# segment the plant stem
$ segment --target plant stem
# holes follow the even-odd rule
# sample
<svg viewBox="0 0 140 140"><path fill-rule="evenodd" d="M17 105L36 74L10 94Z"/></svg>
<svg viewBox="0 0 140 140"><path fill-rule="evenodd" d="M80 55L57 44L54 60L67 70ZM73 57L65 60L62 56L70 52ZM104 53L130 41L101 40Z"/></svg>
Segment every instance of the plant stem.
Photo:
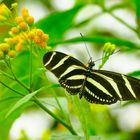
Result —
<svg viewBox="0 0 140 140"><path fill-rule="evenodd" d="M31 43L30 48L30 65L29 63L30 67L29 78L29 80L30 84L29 82L30 91L32 91L32 48L33 50L32 45Z"/></svg>
<svg viewBox="0 0 140 140"><path fill-rule="evenodd" d="M5 75L3 76L7 77L12 80L14 80L16 79L12 77L12 76L5 72L1 70L0 69L0 74Z"/></svg>
<svg viewBox="0 0 140 140"><path fill-rule="evenodd" d="M1 84L9 89L14 92L22 96L23 96L25 95L15 90L8 86L4 83L1 81L0 82Z"/></svg>
<svg viewBox="0 0 140 140"><path fill-rule="evenodd" d="M72 127L73 126L71 126L67 124L61 119L58 117L52 112L47 108L35 97L34 98L34 102L41 108L55 119L67 128L73 135L77 135L77 134Z"/></svg>
<svg viewBox="0 0 140 140"><path fill-rule="evenodd" d="M108 12L112 17L116 19L128 28L134 32L137 33L137 30L125 22L125 21L118 17L114 14L110 12Z"/></svg>
<svg viewBox="0 0 140 140"><path fill-rule="evenodd" d="M22 86L28 91L29 91L29 88L20 81L18 79L14 73L12 68L10 58L7 63L6 59L5 62L10 70L13 76L12 80L13 79L14 80ZM9 78L11 78L10 76Z"/></svg>

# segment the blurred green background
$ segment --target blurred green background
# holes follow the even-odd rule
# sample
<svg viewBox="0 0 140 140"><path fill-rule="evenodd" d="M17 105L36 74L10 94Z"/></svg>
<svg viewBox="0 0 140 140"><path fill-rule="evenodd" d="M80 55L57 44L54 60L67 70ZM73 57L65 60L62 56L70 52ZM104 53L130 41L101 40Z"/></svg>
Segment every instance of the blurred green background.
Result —
<svg viewBox="0 0 140 140"><path fill-rule="evenodd" d="M109 106L92 104L89 103L83 99L81 100L77 97L73 97L60 87L56 78L50 73L43 68L42 59L44 52L46 51L38 50L38 53L33 56L33 87L34 91L42 87L52 86L36 95L37 97L43 105L54 113L54 114L73 128L77 135L74 135L57 120L44 111L35 103L31 100L29 100L16 109L6 118L5 116L7 113L22 97L16 94L1 84L0 85L0 140L45 140L49 139L54 140L82 140L80 139L87 140L140 140L140 105L138 101L120 102ZM35 18L35 27L42 29L45 33L49 34L49 39L48 46L50 46L52 50L57 50L72 55L81 61L86 64L89 59L85 46L81 38L80 33L82 33L86 42L93 59L96 60L102 57L102 50L104 43L109 42L114 43L120 51L116 54L112 55L109 61L105 65L103 69L114 71L130 75L139 78L140 76L140 44L140 1L138 0L36 0L24 1L20 0L16 1L8 0L2 0L9 8L13 2L17 2L19 15L22 8L25 7L29 9L29 13ZM19 53L16 58L12 60L12 66L15 73L19 80L28 86L29 66L30 51L26 50ZM0 80L12 88L21 92L26 95L27 91L17 83L11 80L6 78L0 73ZM0 43L8 36L9 27L5 26L0 26ZM0 61L0 70L8 73L8 72L3 61ZM95 68L97 69L101 61L97 61Z"/></svg>

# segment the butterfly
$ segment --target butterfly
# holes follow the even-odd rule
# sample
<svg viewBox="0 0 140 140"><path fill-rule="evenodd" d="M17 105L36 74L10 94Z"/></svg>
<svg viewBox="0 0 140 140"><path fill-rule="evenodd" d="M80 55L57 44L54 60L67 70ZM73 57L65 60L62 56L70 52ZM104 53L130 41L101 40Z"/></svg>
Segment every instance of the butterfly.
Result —
<svg viewBox="0 0 140 140"><path fill-rule="evenodd" d="M67 92L71 94L71 95L75 95L79 94L79 98L81 99L83 97L88 101L91 103L102 104L112 104L118 102L116 101L136 100L140 99L140 80L136 79L137 78L132 77L122 74L110 71L102 70L94 70L93 67L95 65L91 58L87 66L83 64L83 63L71 56L57 51L52 51L46 53L43 58L43 62L46 69L52 72L58 79L61 86L67 90Z"/></svg>

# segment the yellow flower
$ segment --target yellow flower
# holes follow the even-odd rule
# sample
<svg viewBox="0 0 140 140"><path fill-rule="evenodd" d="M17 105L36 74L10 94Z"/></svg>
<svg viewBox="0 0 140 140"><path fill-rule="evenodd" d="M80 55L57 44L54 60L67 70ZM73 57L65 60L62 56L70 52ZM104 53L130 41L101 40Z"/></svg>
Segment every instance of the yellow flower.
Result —
<svg viewBox="0 0 140 140"><path fill-rule="evenodd" d="M40 36L35 36L33 41L37 44L39 44L41 41L39 37Z"/></svg>
<svg viewBox="0 0 140 140"><path fill-rule="evenodd" d="M27 30L28 28L28 27L27 23L23 21L22 23L21 21L19 25L22 30Z"/></svg>
<svg viewBox="0 0 140 140"><path fill-rule="evenodd" d="M15 50L11 50L8 52L8 56L11 58L14 58L16 55L16 51Z"/></svg>
<svg viewBox="0 0 140 140"><path fill-rule="evenodd" d="M0 46L0 50L2 50L4 52L8 52L8 51L10 48L9 44L5 43L1 43Z"/></svg>
<svg viewBox="0 0 140 140"><path fill-rule="evenodd" d="M36 34L32 31L30 31L28 35L29 39L32 40L34 39L35 35Z"/></svg>
<svg viewBox="0 0 140 140"><path fill-rule="evenodd" d="M22 10L22 17L27 18L29 16L28 9L24 8Z"/></svg>
<svg viewBox="0 0 140 140"><path fill-rule="evenodd" d="M28 24L31 25L34 23L34 18L32 16L28 16L27 19L26 19Z"/></svg>
<svg viewBox="0 0 140 140"><path fill-rule="evenodd" d="M16 27L12 27L11 30L11 31L13 34L17 34L19 31L20 30Z"/></svg>
<svg viewBox="0 0 140 140"><path fill-rule="evenodd" d="M48 39L48 34L45 34L43 31L43 30L35 28L36 27L32 26L34 23L34 17L30 16L28 10L29 9L24 8L23 7L21 16L13 17L11 12L4 4L0 4L0 22L3 21L10 21L9 19L13 19L11 20L14 24L10 24L14 26L12 26L10 31L9 32L9 38L5 38L3 43L0 44L0 59L5 57L4 56L4 55L8 55L10 58L14 58L16 56L16 52L24 49L24 45L30 44L30 42L34 43L34 45L36 45L40 47L41 48L46 48L47 45L46 42ZM11 9L16 11L13 13L16 13L17 7L17 3L13 3L15 4L12 4ZM12 21L15 20L15 22ZM4 24L6 23L4 22L3 22Z"/></svg>
<svg viewBox="0 0 140 140"><path fill-rule="evenodd" d="M16 52L17 51L21 51L22 49L22 43L20 41L15 47Z"/></svg>
<svg viewBox="0 0 140 140"><path fill-rule="evenodd" d="M18 18L17 16L15 20L16 22L18 24L24 21L23 17L22 16L18 16Z"/></svg>
<svg viewBox="0 0 140 140"><path fill-rule="evenodd" d="M37 35L41 37L43 35L43 31L41 29L37 29L36 32Z"/></svg>
<svg viewBox="0 0 140 140"><path fill-rule="evenodd" d="M44 34L41 39L43 40L41 41L47 41L49 37L48 34Z"/></svg>
<svg viewBox="0 0 140 140"><path fill-rule="evenodd" d="M42 42L39 44L41 48L46 48L46 43L44 42Z"/></svg>

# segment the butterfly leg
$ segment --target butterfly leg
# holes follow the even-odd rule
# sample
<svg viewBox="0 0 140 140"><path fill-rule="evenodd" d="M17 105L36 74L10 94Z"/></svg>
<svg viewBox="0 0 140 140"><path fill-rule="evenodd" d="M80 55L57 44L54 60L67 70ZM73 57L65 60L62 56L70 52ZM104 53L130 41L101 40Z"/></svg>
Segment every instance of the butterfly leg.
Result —
<svg viewBox="0 0 140 140"><path fill-rule="evenodd" d="M79 96L80 100L84 94L85 88L87 77L85 77L85 78L80 89Z"/></svg>

